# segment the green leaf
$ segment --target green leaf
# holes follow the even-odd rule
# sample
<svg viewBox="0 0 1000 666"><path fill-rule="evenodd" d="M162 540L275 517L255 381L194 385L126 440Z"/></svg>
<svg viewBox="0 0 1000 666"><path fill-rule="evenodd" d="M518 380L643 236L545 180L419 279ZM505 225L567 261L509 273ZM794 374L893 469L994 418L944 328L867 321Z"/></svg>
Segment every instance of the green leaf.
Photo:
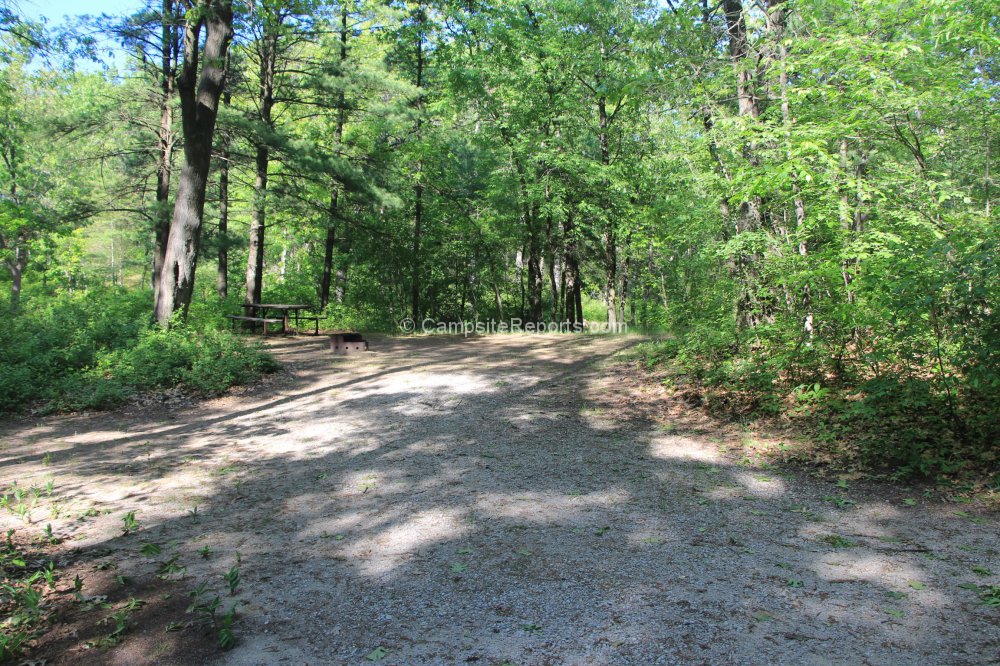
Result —
<svg viewBox="0 0 1000 666"><path fill-rule="evenodd" d="M146 543L140 548L140 552L144 555L148 557L153 557L161 553L161 548L158 544L152 543Z"/></svg>
<svg viewBox="0 0 1000 666"><path fill-rule="evenodd" d="M365 658L370 661L375 662L381 661L383 659L390 653L385 647L379 646L370 652Z"/></svg>

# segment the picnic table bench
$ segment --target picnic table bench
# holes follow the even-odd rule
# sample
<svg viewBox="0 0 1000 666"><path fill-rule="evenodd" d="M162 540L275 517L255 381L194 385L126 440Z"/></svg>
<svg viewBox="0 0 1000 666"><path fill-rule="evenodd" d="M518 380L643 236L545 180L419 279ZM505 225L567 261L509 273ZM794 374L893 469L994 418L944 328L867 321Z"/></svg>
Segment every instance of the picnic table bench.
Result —
<svg viewBox="0 0 1000 666"><path fill-rule="evenodd" d="M234 326L237 321L241 322L260 323L262 328L262 334L266 335L267 331L267 324L281 323L284 324L284 319L278 318L254 317L228 314L223 316L232 321Z"/></svg>

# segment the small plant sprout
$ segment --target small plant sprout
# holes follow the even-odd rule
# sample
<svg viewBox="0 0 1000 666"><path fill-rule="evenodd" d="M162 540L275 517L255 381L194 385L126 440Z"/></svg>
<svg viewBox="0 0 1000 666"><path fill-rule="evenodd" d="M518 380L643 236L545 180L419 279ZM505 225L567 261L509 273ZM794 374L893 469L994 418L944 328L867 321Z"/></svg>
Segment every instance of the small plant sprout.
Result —
<svg viewBox="0 0 1000 666"><path fill-rule="evenodd" d="M986 585L978 588L980 600L985 605L992 608L1000 608L1000 585Z"/></svg>
<svg viewBox="0 0 1000 666"><path fill-rule="evenodd" d="M194 608L195 608L194 604L197 603L198 599L202 596L207 592L207 583L201 582L190 592L188 594L193 600L192 606L190 606L187 612L193 612Z"/></svg>
<svg viewBox="0 0 1000 666"><path fill-rule="evenodd" d="M123 529L123 534L128 535L138 530L139 524L135 516L135 511L129 511L122 517Z"/></svg>
<svg viewBox="0 0 1000 666"><path fill-rule="evenodd" d="M42 571L43 576L49 589L55 590L56 584L56 577L55 562L50 560L47 565Z"/></svg>
<svg viewBox="0 0 1000 666"><path fill-rule="evenodd" d="M208 559L212 555L212 551L210 547L206 545L199 552L200 556L204 559Z"/></svg>
<svg viewBox="0 0 1000 666"><path fill-rule="evenodd" d="M177 564L179 557L175 555L161 564L158 570L158 578L165 579L174 574L183 574L186 570L185 566Z"/></svg>
<svg viewBox="0 0 1000 666"><path fill-rule="evenodd" d="M160 554L162 549L158 544L152 543L147 543L142 545L140 549L140 553L145 556L151 558L156 556Z"/></svg>
<svg viewBox="0 0 1000 666"><path fill-rule="evenodd" d="M228 572L223 575L224 579L228 586L231 596L235 596L240 583L240 576L238 567L234 565Z"/></svg>
<svg viewBox="0 0 1000 666"><path fill-rule="evenodd" d="M383 659L390 653L385 647L379 646L373 650L365 657L368 661L375 662L381 661Z"/></svg>
<svg viewBox="0 0 1000 666"><path fill-rule="evenodd" d="M843 536L834 534L823 535L819 540L835 548L850 548L856 546L857 544Z"/></svg>
<svg viewBox="0 0 1000 666"><path fill-rule="evenodd" d="M222 616L218 631L219 645L222 649L227 650L233 647L236 642L232 627L235 619L237 604L234 603L232 607Z"/></svg>
<svg viewBox="0 0 1000 666"><path fill-rule="evenodd" d="M61 539L54 536L51 524L46 524L46 525L43 531L46 543L53 545L60 543Z"/></svg>

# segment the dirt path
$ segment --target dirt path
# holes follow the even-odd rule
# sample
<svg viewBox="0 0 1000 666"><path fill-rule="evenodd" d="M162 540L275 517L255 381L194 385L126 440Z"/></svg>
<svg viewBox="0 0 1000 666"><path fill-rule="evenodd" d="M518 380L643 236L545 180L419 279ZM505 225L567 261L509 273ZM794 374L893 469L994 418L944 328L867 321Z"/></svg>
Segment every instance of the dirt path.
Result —
<svg viewBox="0 0 1000 666"><path fill-rule="evenodd" d="M967 584L1000 584L997 522L951 506L929 506L898 491L835 486L777 470L754 469L723 451L728 433L695 432L619 416L628 391L603 366L629 340L604 337L509 337L379 340L363 360L333 359L320 339L293 339L274 345L292 373L250 393L182 409L165 408L3 425L3 484L53 481L64 510L51 523L66 547L112 559L118 571L138 576L156 569L171 553L185 569L173 577L184 590L205 582L231 603L221 576L239 560L237 647L220 658L224 664L388 664L995 663L1000 660L1000 609L987 607ZM166 643L151 649L105 653L104 663L183 663ZM121 515L134 510L141 529L123 537ZM138 552L145 542L163 546L157 558Z"/></svg>

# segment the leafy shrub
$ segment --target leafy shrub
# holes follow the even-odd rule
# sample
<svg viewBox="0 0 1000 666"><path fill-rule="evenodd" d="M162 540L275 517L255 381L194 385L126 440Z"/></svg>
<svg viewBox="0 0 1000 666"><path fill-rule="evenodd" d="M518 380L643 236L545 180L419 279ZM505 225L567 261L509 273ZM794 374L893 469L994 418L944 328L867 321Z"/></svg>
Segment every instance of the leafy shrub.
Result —
<svg viewBox="0 0 1000 666"><path fill-rule="evenodd" d="M8 313L5 326L0 329L0 411L10 412L40 403L46 411L110 408L137 391L179 386L203 395L216 395L235 384L246 383L278 366L259 345L252 345L219 327L226 326L217 306L199 305L190 325L179 325L167 331L150 324L151 295L147 292L127 292L116 288L54 297L47 300L34 300L17 314Z"/></svg>
<svg viewBox="0 0 1000 666"><path fill-rule="evenodd" d="M855 332L848 332L840 342L831 326L822 331L829 339L817 338L808 345L787 322L779 322L738 333L732 325L693 322L667 339L641 346L639 354L648 369L668 362L673 372L702 387L713 410L735 416L785 414L807 429L826 452L836 451L837 463L881 469L898 478L967 474L989 477L995 474L999 460L1000 420L996 417L1000 396L994 365L979 356L978 363L960 367L964 347L956 342L941 342L914 329L893 339L871 338L859 342Z"/></svg>

